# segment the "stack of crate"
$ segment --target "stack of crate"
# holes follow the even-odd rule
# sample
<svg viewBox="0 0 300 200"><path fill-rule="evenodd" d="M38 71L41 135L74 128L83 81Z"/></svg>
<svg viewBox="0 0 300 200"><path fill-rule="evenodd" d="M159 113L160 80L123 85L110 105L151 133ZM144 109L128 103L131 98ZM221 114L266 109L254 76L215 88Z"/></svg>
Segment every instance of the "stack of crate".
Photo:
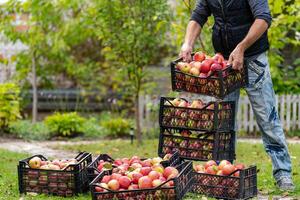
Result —
<svg viewBox="0 0 300 200"><path fill-rule="evenodd" d="M192 102L183 98L176 98L161 97L159 117L160 131L158 153L161 156L171 152L178 151L181 158L185 160L204 161L213 160L218 163L222 160L227 160L232 163L235 159L235 141L236 137L235 126L235 102L218 100L207 103L203 106L191 106ZM171 63L171 68L172 90L180 92L182 91L204 95L213 96L219 99L223 99L228 94L246 85L248 81L247 69L240 71L236 71L229 67L222 71L218 71L216 75L207 77L198 77L184 73L176 69L176 63L183 61L179 59ZM256 167L252 166L239 171L239 176L230 176L216 175L194 172L195 181L190 191L202 194L212 197L226 199L247 199L257 195L257 184ZM180 103L183 101L187 103Z"/></svg>

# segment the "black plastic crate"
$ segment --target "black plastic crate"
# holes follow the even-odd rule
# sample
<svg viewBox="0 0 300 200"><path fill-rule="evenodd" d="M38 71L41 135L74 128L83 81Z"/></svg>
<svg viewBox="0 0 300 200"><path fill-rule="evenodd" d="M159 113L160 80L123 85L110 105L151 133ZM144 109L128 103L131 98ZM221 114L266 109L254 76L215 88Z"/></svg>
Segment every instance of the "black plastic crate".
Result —
<svg viewBox="0 0 300 200"><path fill-rule="evenodd" d="M248 77L248 72L246 66L240 71L233 70L231 66L221 71L217 71L215 75L211 75L205 78L201 78L193 75L184 73L176 69L176 64L182 61L181 58L174 61L170 63L171 70L171 74L172 90L180 92L183 91L211 96L213 96L222 99L227 95L236 90L246 86L249 82Z"/></svg>
<svg viewBox="0 0 300 200"><path fill-rule="evenodd" d="M110 155L104 154L100 154L95 160L88 165L87 169L89 181L90 183L103 171L99 171L97 167L99 163L100 160L103 160L107 162L112 163L114 162L114 159L109 156ZM173 166L179 163L180 162L179 153L177 152L169 152L173 154L172 155L169 160L165 160L160 163L165 167L166 166ZM114 166L115 165L111 166L114 167Z"/></svg>
<svg viewBox="0 0 300 200"><path fill-rule="evenodd" d="M108 189L104 192L96 192L95 187L102 187L98 183L100 182L103 176L111 174L111 171L104 171L97 176L90 185L91 189L92 199L95 200L109 200L113 199L124 200L145 200L152 199L177 200L181 200L186 193L189 192L194 182L194 178L192 166L192 162L183 162L175 167L179 170L179 174L177 177L170 179L166 182L159 186L155 188L147 189L125 190L121 191L113 191ZM174 186L166 186L166 184L171 181L174 181Z"/></svg>
<svg viewBox="0 0 300 200"><path fill-rule="evenodd" d="M90 183L102 172L100 171L99 171L97 167L98 167L99 161L102 160L106 161L110 163L113 163L114 161L115 160L108 155L106 154L101 154L97 156L95 160L90 163L87 167L87 170L89 182Z"/></svg>
<svg viewBox="0 0 300 200"><path fill-rule="evenodd" d="M205 161L210 160L218 160L216 161L224 160L228 160L232 162L235 158L235 131L225 132L210 132L192 131L181 129L161 128L159 140L158 154L161 156L171 152L178 151L181 158L191 160Z"/></svg>
<svg viewBox="0 0 300 200"><path fill-rule="evenodd" d="M233 101L221 102L223 101L210 102L206 104L203 108L198 108L182 107L174 106L171 101L176 98L161 97L160 102L159 123L161 127L166 128L178 128L191 130L206 131L229 131L234 130L235 121L235 104ZM179 98L183 101L188 102L185 98Z"/></svg>
<svg viewBox="0 0 300 200"><path fill-rule="evenodd" d="M237 170L231 174L237 171L240 173L239 177L231 176L214 175L202 173L193 172L195 176L195 181L192 190L193 192L206 195L207 196L222 199L248 199L257 196L257 171L256 166L252 166L248 168L241 170Z"/></svg>
<svg viewBox="0 0 300 200"><path fill-rule="evenodd" d="M26 193L28 192L41 193L62 196L72 196L81 193L87 192L89 188L89 184L88 180L86 167L92 162L92 158L91 153L81 152L74 158L79 162L75 164L71 164L63 170L57 170L35 169L29 168L28 162L31 158L35 157L39 157L43 161L47 161L47 158L41 155L37 155L27 158L23 160L19 161L18 170L19 193Z"/></svg>

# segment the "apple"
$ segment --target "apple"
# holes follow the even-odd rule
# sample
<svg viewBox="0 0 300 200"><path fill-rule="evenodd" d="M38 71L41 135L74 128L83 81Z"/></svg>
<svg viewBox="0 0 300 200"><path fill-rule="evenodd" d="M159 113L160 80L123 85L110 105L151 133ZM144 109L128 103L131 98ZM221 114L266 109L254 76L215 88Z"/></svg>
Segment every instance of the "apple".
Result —
<svg viewBox="0 0 300 200"><path fill-rule="evenodd" d="M130 160L127 158L123 158L121 159L122 163L130 164Z"/></svg>
<svg viewBox="0 0 300 200"><path fill-rule="evenodd" d="M245 165L240 163L241 164L237 164L235 165L236 169L241 169L239 170L245 169Z"/></svg>
<svg viewBox="0 0 300 200"><path fill-rule="evenodd" d="M193 57L194 62L195 61L202 62L204 59L205 61L205 54L202 52L196 52Z"/></svg>
<svg viewBox="0 0 300 200"><path fill-rule="evenodd" d="M163 162L163 159L159 157L154 157L156 158L152 158L151 163L153 165L154 165L161 162L162 160Z"/></svg>
<svg viewBox="0 0 300 200"><path fill-rule="evenodd" d="M218 170L216 174L217 175L223 175L223 174L222 170Z"/></svg>
<svg viewBox="0 0 300 200"><path fill-rule="evenodd" d="M39 168L40 169L48 170L49 168L49 166L48 165L44 165Z"/></svg>
<svg viewBox="0 0 300 200"><path fill-rule="evenodd" d="M138 182L139 188L142 189L152 188L152 181L148 176L144 176L140 178Z"/></svg>
<svg viewBox="0 0 300 200"><path fill-rule="evenodd" d="M201 62L194 62L192 66L193 68L197 68L200 72L201 70Z"/></svg>
<svg viewBox="0 0 300 200"><path fill-rule="evenodd" d="M206 173L215 175L217 173L218 169L219 168L215 165L213 165L206 168Z"/></svg>
<svg viewBox="0 0 300 200"><path fill-rule="evenodd" d="M96 192L103 192L105 190L103 188L99 187L96 186L95 189Z"/></svg>
<svg viewBox="0 0 300 200"><path fill-rule="evenodd" d="M199 173L203 173L205 170L204 166L200 164L194 166L194 170L198 172Z"/></svg>
<svg viewBox="0 0 300 200"><path fill-rule="evenodd" d="M58 165L50 164L49 163L48 168L51 170L60 170L60 167Z"/></svg>
<svg viewBox="0 0 300 200"><path fill-rule="evenodd" d="M182 71L183 68L186 63L184 62L179 62L176 64L176 68L181 71Z"/></svg>
<svg viewBox="0 0 300 200"><path fill-rule="evenodd" d="M148 175L148 177L152 179L152 180L159 179L160 175L161 174L156 171L151 171Z"/></svg>
<svg viewBox="0 0 300 200"><path fill-rule="evenodd" d="M136 184L131 184L128 188L128 190L135 190L139 189L139 186Z"/></svg>
<svg viewBox="0 0 300 200"><path fill-rule="evenodd" d="M139 163L134 163L132 164L131 165L131 166L133 169L142 168L142 165Z"/></svg>
<svg viewBox="0 0 300 200"><path fill-rule="evenodd" d="M170 102L172 103L172 104L177 107L181 102L182 100L178 98L176 98Z"/></svg>
<svg viewBox="0 0 300 200"><path fill-rule="evenodd" d="M218 168L220 170L222 170L225 165L230 164L232 164L230 162L226 160L223 160L219 163Z"/></svg>
<svg viewBox="0 0 300 200"><path fill-rule="evenodd" d="M207 78L207 73L202 73L202 71L199 75L200 78Z"/></svg>
<svg viewBox="0 0 300 200"><path fill-rule="evenodd" d="M98 170L100 171L112 169L112 164L108 162L103 162L103 161L99 163L97 167Z"/></svg>
<svg viewBox="0 0 300 200"><path fill-rule="evenodd" d="M151 161L151 159L145 159L147 160L143 160L141 163L142 167L151 167L152 166Z"/></svg>
<svg viewBox="0 0 300 200"><path fill-rule="evenodd" d="M121 188L127 189L131 183L131 179L130 179L126 176L121 176L118 180Z"/></svg>
<svg viewBox="0 0 300 200"><path fill-rule="evenodd" d="M115 159L113 163L114 165L119 166L123 164L122 160L120 159Z"/></svg>
<svg viewBox="0 0 300 200"><path fill-rule="evenodd" d="M188 105L189 104L185 101L181 101L179 105L177 106L180 107L187 107Z"/></svg>
<svg viewBox="0 0 300 200"><path fill-rule="evenodd" d="M112 173L111 178L110 176L111 180L117 180L123 175L116 173Z"/></svg>
<svg viewBox="0 0 300 200"><path fill-rule="evenodd" d="M114 179L113 179L109 181L108 184L107 183L109 189L114 190L118 190L120 187L120 185L118 181Z"/></svg>
<svg viewBox="0 0 300 200"><path fill-rule="evenodd" d="M204 165L205 169L206 169L211 166L217 166L217 164L214 160L211 160L207 161Z"/></svg>
<svg viewBox="0 0 300 200"><path fill-rule="evenodd" d="M132 175L132 181L134 184L138 184L138 180L142 177L144 176L140 173L136 172L135 171Z"/></svg>
<svg viewBox="0 0 300 200"><path fill-rule="evenodd" d="M36 169L40 168L41 164L41 159L38 157L34 157L30 159L29 162L29 167L35 169Z"/></svg>
<svg viewBox="0 0 300 200"><path fill-rule="evenodd" d="M208 60L204 60L201 64L201 71L199 72L204 73L208 73L210 71L211 65L212 65L214 61L210 59L206 59Z"/></svg>
<svg viewBox="0 0 300 200"><path fill-rule="evenodd" d="M169 167L171 166L167 167L166 167L163 173L163 175L167 180L169 178L171 174L176 177L179 173L177 169L173 167Z"/></svg>
<svg viewBox="0 0 300 200"><path fill-rule="evenodd" d="M192 67L189 72L191 74L195 76L199 76L200 72L198 68L194 67Z"/></svg>
<svg viewBox="0 0 300 200"><path fill-rule="evenodd" d="M151 167L142 167L140 171L140 172L143 176L147 176L152 170Z"/></svg>
<svg viewBox="0 0 300 200"><path fill-rule="evenodd" d="M222 70L222 66L221 65L217 63L214 63L211 65L211 69L210 69L212 72Z"/></svg>
<svg viewBox="0 0 300 200"><path fill-rule="evenodd" d="M234 165L230 164L228 164L224 166L222 170L222 172L224 175L228 175L232 173L232 172L236 170L235 169Z"/></svg>
<svg viewBox="0 0 300 200"><path fill-rule="evenodd" d="M181 71L184 73L188 73L190 71L191 67L192 66L188 63L184 63L186 64L182 66Z"/></svg>
<svg viewBox="0 0 300 200"><path fill-rule="evenodd" d="M164 171L164 167L162 165L158 164L157 165L153 165L152 168L154 171L158 171L157 172L162 174Z"/></svg>
<svg viewBox="0 0 300 200"><path fill-rule="evenodd" d="M110 175L107 175L103 176L103 177L101 181L101 183L106 183L106 184L111 180L111 176Z"/></svg>
<svg viewBox="0 0 300 200"><path fill-rule="evenodd" d="M213 58L213 61L214 59L217 63L221 63L224 62L224 58L222 54L218 53L217 52Z"/></svg>
<svg viewBox="0 0 300 200"><path fill-rule="evenodd" d="M156 179L152 181L152 185L153 187L157 187L161 185L163 183L162 180L158 179Z"/></svg>
<svg viewBox="0 0 300 200"><path fill-rule="evenodd" d="M56 159L52 161L52 164L59 166L60 166L60 161Z"/></svg>
<svg viewBox="0 0 300 200"><path fill-rule="evenodd" d="M169 153L165 154L165 156L163 158L164 161L169 160L172 156L172 154L170 153Z"/></svg>

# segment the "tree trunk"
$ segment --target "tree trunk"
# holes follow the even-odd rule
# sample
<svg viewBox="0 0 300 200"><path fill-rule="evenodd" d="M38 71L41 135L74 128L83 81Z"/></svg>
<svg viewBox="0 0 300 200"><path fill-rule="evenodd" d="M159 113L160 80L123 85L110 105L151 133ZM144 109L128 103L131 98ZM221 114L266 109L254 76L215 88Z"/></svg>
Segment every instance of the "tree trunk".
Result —
<svg viewBox="0 0 300 200"><path fill-rule="evenodd" d="M37 81L36 68L35 55L33 52L32 57L32 80L33 78L32 83L33 95L32 112L32 123L35 123L37 120L37 105L38 101L37 96Z"/></svg>
<svg viewBox="0 0 300 200"><path fill-rule="evenodd" d="M135 112L136 128L136 136L138 144L139 147L142 143L142 136L140 122L140 113L139 115L140 111L139 100L139 94L140 96L139 91L136 95L135 100Z"/></svg>

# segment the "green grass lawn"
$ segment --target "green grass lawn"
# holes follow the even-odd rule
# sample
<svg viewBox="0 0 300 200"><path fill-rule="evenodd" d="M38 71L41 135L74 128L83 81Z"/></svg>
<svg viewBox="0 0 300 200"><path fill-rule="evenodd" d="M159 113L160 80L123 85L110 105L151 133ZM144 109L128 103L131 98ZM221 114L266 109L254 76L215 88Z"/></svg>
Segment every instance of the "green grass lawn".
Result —
<svg viewBox="0 0 300 200"><path fill-rule="evenodd" d="M258 168L260 170L258 176L258 187L261 193L271 196L276 195L285 195L297 197L300 197L300 177L299 173L300 167L300 145L291 145L289 146L292 158L294 172L293 175L294 180L297 187L295 192L289 194L285 193L283 194L276 189L272 175L272 168L270 160L264 151L263 146L259 144L239 143L237 149L237 162L242 162L248 165L255 164ZM84 145L58 146L56 148L67 150L92 152L94 154L105 153L109 154L114 158L126 156L137 155L143 157L150 157L157 156L157 140L145 140L143 145L139 147L130 144L130 141L126 140L111 140L107 141L104 141L100 143ZM14 153L0 149L0 200L14 200L19 199L17 180L17 161L29 155L24 154ZM27 195L24 199L38 199L47 200L45 199L54 200L67 199L67 198L49 197L41 195L33 196ZM78 197L68 198L69 199L81 200L84 199L91 199L90 194L86 194ZM201 199L200 194L199 196L188 194L185 200Z"/></svg>

